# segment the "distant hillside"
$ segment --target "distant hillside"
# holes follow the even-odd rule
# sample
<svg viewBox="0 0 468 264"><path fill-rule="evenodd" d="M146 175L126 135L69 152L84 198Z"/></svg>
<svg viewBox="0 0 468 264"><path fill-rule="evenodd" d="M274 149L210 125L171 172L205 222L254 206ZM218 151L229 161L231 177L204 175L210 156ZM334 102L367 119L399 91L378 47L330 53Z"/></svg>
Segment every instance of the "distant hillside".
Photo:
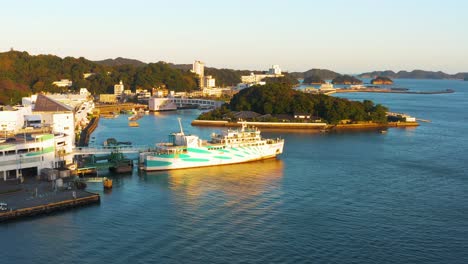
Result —
<svg viewBox="0 0 468 264"><path fill-rule="evenodd" d="M328 80L333 79L339 76L340 76L340 74L330 70L324 69L310 69L310 70L303 72L294 72L290 73L290 75L296 78L305 78L314 76L319 78L323 80Z"/></svg>
<svg viewBox="0 0 468 264"><path fill-rule="evenodd" d="M140 63L138 67L130 64L107 66L90 61L82 57L78 58L68 57L62 58L52 55L31 55L26 52L14 51L0 53L0 104L15 104L21 102L21 97L40 92L76 92L82 87L86 87L93 94L112 93L114 84L122 80L126 89L134 90L138 88L149 89L156 87L164 87L176 91L190 91L197 88L197 78L193 73L172 68L167 63L163 62L144 64ZM74 83L70 87L56 87L52 82L67 78ZM114 62L138 62L135 60L121 59L117 58ZM93 74L85 78L85 73Z"/></svg>
<svg viewBox="0 0 468 264"><path fill-rule="evenodd" d="M138 60L119 57L115 59L107 59L99 61L94 61L95 63L106 66L115 67L113 66L131 65L137 67L145 66L147 64Z"/></svg>
<svg viewBox="0 0 468 264"><path fill-rule="evenodd" d="M441 71L433 72L435 71L414 70L410 72L406 71L402 71L396 72L389 70L384 71L376 71L363 73L357 76L363 78L375 78L378 76L386 77L394 79L395 78L401 78L424 79L462 79L468 77L468 73L458 73L453 75L445 73Z"/></svg>

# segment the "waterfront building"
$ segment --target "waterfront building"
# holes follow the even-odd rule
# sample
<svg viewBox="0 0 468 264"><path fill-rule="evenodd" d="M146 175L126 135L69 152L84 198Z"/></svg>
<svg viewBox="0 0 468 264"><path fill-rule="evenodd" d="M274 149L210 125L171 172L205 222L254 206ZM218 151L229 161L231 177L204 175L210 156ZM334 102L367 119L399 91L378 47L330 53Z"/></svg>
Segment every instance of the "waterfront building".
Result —
<svg viewBox="0 0 468 264"><path fill-rule="evenodd" d="M60 158L56 160L56 154L62 153L60 152L56 153L55 142L55 136L52 134L33 134L29 136L22 136L11 137L9 141L0 142L0 179L7 180L11 180L29 176L33 177L39 174L41 169L57 167Z"/></svg>
<svg viewBox="0 0 468 264"><path fill-rule="evenodd" d="M122 94L125 89L124 90L124 85L122 81L120 81L119 84L115 84L114 87L114 95L116 95L116 98L119 99L121 98Z"/></svg>
<svg viewBox="0 0 468 264"><path fill-rule="evenodd" d="M52 84L58 87L71 87L73 83L71 80L66 79L62 79L59 81L54 81Z"/></svg>
<svg viewBox="0 0 468 264"><path fill-rule="evenodd" d="M155 112L158 111L166 111L177 110L177 106L176 104L172 102L170 98L157 97L153 97L149 99L148 103L149 111Z"/></svg>
<svg viewBox="0 0 468 264"><path fill-rule="evenodd" d="M322 84L319 89L319 93L327 94L331 94L336 92L336 90L333 85L332 83L327 83L329 82Z"/></svg>

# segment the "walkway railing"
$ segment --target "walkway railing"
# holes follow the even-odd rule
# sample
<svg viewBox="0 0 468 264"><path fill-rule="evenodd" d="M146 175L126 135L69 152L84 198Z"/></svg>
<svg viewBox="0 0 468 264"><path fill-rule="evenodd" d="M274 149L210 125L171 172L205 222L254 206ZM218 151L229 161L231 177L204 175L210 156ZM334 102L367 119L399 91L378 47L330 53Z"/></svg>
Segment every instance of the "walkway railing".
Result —
<svg viewBox="0 0 468 264"><path fill-rule="evenodd" d="M96 154L109 154L113 152L130 153L138 153L144 151L151 151L152 149L153 148L147 145L126 145L124 146L106 146L84 147L77 147L73 150L73 154L77 155Z"/></svg>

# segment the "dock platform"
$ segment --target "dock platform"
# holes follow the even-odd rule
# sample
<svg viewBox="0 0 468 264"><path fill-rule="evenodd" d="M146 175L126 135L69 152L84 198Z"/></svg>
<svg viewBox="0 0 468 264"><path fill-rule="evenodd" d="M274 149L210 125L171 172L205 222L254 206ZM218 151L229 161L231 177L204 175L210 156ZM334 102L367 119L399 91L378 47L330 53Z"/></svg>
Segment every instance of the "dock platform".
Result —
<svg viewBox="0 0 468 264"><path fill-rule="evenodd" d="M48 184L40 183L42 184L25 186L21 190L0 194L0 202L8 204L8 209L5 211L0 211L0 222L19 219L25 217L48 213L91 204L100 203L100 198L99 194L92 193L87 191L74 189L70 190L60 190L54 191L50 189Z"/></svg>

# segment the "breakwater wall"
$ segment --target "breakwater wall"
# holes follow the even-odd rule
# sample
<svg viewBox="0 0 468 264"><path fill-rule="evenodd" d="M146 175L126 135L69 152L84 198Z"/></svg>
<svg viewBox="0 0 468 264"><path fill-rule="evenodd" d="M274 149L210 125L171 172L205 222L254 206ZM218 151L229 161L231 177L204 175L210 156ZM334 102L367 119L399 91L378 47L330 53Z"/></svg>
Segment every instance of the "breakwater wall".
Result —
<svg viewBox="0 0 468 264"><path fill-rule="evenodd" d="M89 141L89 138L93 131L97 128L99 121L99 115L96 116L92 118L92 119L86 128L82 130L78 144L78 146L87 146Z"/></svg>
<svg viewBox="0 0 468 264"><path fill-rule="evenodd" d="M242 122L249 126L254 126L260 128L277 128L282 129L286 128L301 129L322 129L326 127L327 123L297 123L275 122ZM191 124L194 126L203 126L226 127L242 127L241 123L230 122L226 121L199 120L193 120Z"/></svg>
<svg viewBox="0 0 468 264"><path fill-rule="evenodd" d="M393 127L412 127L419 126L419 123L415 122L390 122L385 124L381 123L368 123L346 124L331 125L324 123L298 123L276 122L244 122L245 124L262 128L289 129L296 129L319 130L347 130L370 129L375 129ZM194 126L201 126L224 127L241 127L241 123L230 122L226 121L200 120L193 120L191 124Z"/></svg>

